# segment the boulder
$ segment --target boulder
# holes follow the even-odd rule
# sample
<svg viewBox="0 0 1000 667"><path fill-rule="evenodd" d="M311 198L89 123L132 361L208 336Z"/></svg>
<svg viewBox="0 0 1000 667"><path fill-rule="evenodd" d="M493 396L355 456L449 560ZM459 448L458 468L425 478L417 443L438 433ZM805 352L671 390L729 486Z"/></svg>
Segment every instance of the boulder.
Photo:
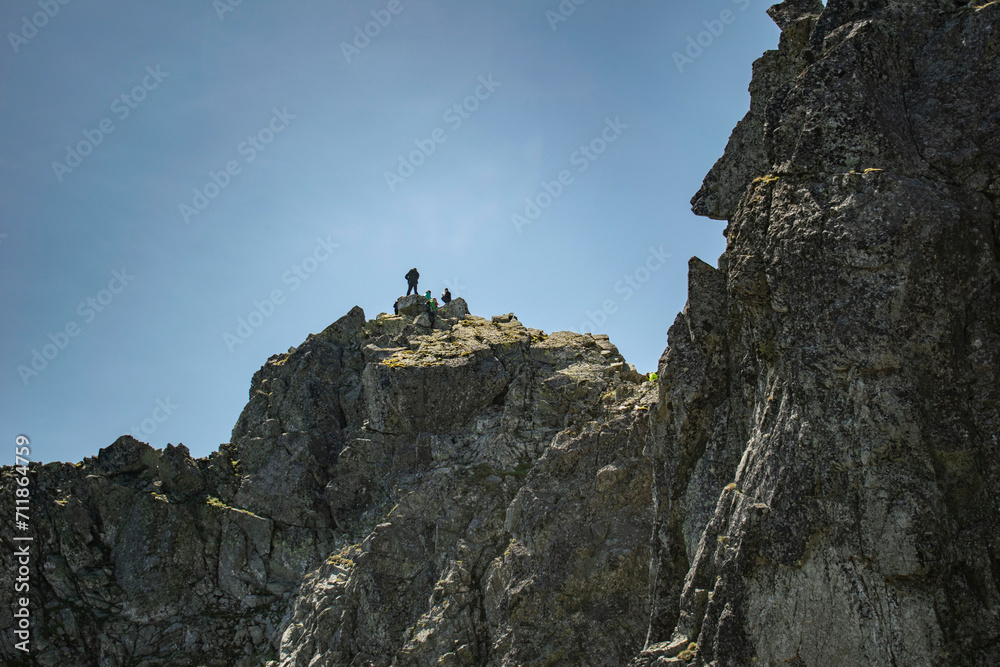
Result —
<svg viewBox="0 0 1000 667"><path fill-rule="evenodd" d="M451 302L445 305L439 307L438 311L440 316L449 317L453 317L461 319L469 315L469 311L467 303L461 296L457 298L453 298Z"/></svg>
<svg viewBox="0 0 1000 667"><path fill-rule="evenodd" d="M417 295L412 295L399 297L396 302L396 307L399 315L415 317L425 312L427 300L423 295Z"/></svg>

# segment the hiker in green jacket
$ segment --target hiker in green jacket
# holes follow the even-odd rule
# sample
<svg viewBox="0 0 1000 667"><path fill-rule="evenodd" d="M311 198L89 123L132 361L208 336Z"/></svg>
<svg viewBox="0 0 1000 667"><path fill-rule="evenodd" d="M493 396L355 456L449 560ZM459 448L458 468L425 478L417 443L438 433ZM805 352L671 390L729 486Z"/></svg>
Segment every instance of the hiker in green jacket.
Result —
<svg viewBox="0 0 1000 667"><path fill-rule="evenodd" d="M435 322L437 307L437 303L436 299L432 298L430 289L424 294L427 300L425 305L427 314L430 321L431 328L433 327Z"/></svg>

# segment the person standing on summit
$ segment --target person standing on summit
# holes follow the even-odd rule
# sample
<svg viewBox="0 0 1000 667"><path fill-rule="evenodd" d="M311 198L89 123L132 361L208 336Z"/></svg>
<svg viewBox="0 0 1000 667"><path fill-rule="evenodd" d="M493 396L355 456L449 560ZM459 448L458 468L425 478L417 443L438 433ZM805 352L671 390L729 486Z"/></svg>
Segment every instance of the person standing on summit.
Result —
<svg viewBox="0 0 1000 667"><path fill-rule="evenodd" d="M409 296L411 289L414 294L419 294L417 287L419 277L419 273L416 268L412 268L405 276L408 283L408 288L406 296Z"/></svg>

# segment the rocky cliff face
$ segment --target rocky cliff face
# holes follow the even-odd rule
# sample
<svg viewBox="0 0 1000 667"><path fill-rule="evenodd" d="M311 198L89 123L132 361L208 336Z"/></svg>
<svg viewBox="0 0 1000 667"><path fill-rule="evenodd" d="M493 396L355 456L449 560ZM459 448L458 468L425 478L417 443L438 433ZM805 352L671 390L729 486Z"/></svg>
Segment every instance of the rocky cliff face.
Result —
<svg viewBox="0 0 1000 667"><path fill-rule="evenodd" d="M615 662L642 649L649 609L644 599L650 557L651 469L642 454L657 388L626 363L606 337L530 330L510 315L485 320L470 315L461 299L440 310L431 329L419 304L400 303L400 315L367 320L358 308L296 349L271 358L253 378L249 400L228 443L207 459L193 460L183 446L158 451L127 436L79 464L50 464L36 468L33 498L38 575L34 580L34 665L223 665L414 664L501 664ZM8 618L3 629L2 658L11 665L18 659ZM3 569L3 591L12 590L11 569ZM13 485L13 471L6 468L3 488ZM4 510L13 514L11 496L3 493ZM2 527L5 547L12 544L10 529Z"/></svg>
<svg viewBox="0 0 1000 667"><path fill-rule="evenodd" d="M693 202L696 212L727 220L727 249L716 269L693 262L688 307L672 327L660 368L661 393L650 442L657 505L653 607L648 649L636 664L666 664L682 652L697 665L1000 665L1000 527L998 523L1000 408L1000 216L1000 124L1000 3L790 0L770 11L783 30L780 47L755 63L751 110Z"/></svg>
<svg viewBox="0 0 1000 667"><path fill-rule="evenodd" d="M34 468L36 554L34 664L51 665L670 665L1000 665L1000 462L1000 164L999 3L892 0L788 0L769 11L782 30L780 46L755 63L750 111L692 203L697 213L728 221L727 248L717 267L691 260L688 303L671 329L656 385L634 372L605 337L527 329L512 316L478 319L458 299L430 323L418 298L397 303L400 314L367 320L359 308L288 353L274 356L253 378L249 401L228 442L207 459L193 460L182 445L157 451L126 436L79 464L51 464ZM0 617L0 658L17 665L9 617ZM3 468L0 512L12 516L13 471ZM3 563L0 584L6 605L14 570ZM11 528L0 523L5 560L12 551Z"/></svg>

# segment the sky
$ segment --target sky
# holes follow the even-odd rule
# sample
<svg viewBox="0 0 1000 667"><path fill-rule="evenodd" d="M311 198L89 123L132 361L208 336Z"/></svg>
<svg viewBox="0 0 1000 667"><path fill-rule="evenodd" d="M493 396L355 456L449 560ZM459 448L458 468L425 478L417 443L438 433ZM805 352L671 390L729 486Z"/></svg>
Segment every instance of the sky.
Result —
<svg viewBox="0 0 1000 667"><path fill-rule="evenodd" d="M245 403L252 375L269 357L299 344L358 305L373 319L406 291L405 272L418 267L421 289L465 298L475 316L513 313L529 328L605 333L641 372L653 371L667 343L667 330L686 301L687 262L694 255L713 265L724 249L723 223L693 216L689 202L749 106L750 65L767 49L776 48L779 32L757 0L666 1L662 0L369 0L172 0L168 4L111 0L6 0L0 8L0 331L0 421L8 448L0 463L13 463L16 436L30 438L32 460L77 462L128 433L156 447L182 443L200 457L227 441Z"/></svg>

